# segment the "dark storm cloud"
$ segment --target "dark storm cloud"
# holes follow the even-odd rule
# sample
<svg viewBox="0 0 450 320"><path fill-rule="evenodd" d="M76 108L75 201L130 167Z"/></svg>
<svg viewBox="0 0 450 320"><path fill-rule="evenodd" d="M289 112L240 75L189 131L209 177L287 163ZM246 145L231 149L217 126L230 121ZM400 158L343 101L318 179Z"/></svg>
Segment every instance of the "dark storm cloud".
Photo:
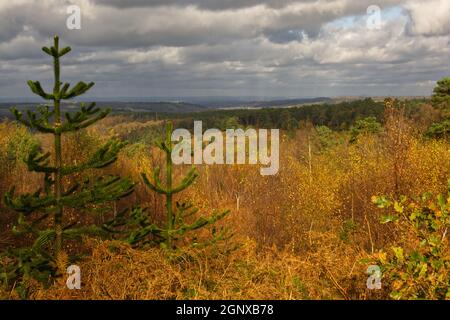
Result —
<svg viewBox="0 0 450 320"><path fill-rule="evenodd" d="M75 31L64 28L67 17L65 9L70 1L30 1L33 5L25 5L26 1L18 0L19 5L12 5L5 8L17 21L16 25L30 25L43 36L51 35L56 31L74 44L91 46L96 45L116 47L145 46L188 46L207 43L211 44L231 42L241 39L255 38L262 35L269 37L275 41L281 41L290 30L304 30L312 37L317 35L322 25L343 16L364 13L371 0L359 1L338 0L324 1L268 1L273 6L251 5L262 2L235 1L225 2L236 6L235 10L223 10L207 11L187 6L190 1L167 1L177 6L155 6L158 2L149 1L145 7L137 7L128 1L118 1L117 4L122 3L122 8L113 7L114 1L103 1L109 6L98 6L94 1L72 1L81 4L83 13L82 30ZM390 5L399 2L392 0L377 0L379 5ZM245 9L237 10L238 5L246 3ZM217 2L207 1L211 5Z"/></svg>
<svg viewBox="0 0 450 320"><path fill-rule="evenodd" d="M268 97L273 96L316 96L372 94L429 94L436 80L448 74L449 43L450 35L449 1L445 0L378 0L376 4L382 8L382 24L380 30L369 30L366 25L366 9L374 1L324 0L317 1L189 0L184 1L52 0L16 0L12 2L0 2L0 96L29 96L25 81L29 79L43 80L46 87L50 85L52 76L49 58L39 49L44 45L49 45L53 34L58 33L64 43L74 47L73 52L64 58L62 75L65 81L86 80L97 81L91 96L183 96L235 95ZM80 5L82 14L82 30L69 30L65 27L67 6L74 3Z"/></svg>
<svg viewBox="0 0 450 320"><path fill-rule="evenodd" d="M299 1L285 0L271 0L267 1L255 0L180 0L131 0L127 1L119 0L94 0L96 3L121 8L144 7L167 6L179 6L183 7L191 5L196 6L203 9L214 10L237 9L245 8L260 5L264 5L275 8L280 8L285 6L290 3ZM315 0L311 0L309 1L301 1L302 2L311 2Z"/></svg>
<svg viewBox="0 0 450 320"><path fill-rule="evenodd" d="M15 37L23 30L24 26L25 19L25 15L17 15L16 8L7 8L3 9L0 9L0 42L12 40Z"/></svg>

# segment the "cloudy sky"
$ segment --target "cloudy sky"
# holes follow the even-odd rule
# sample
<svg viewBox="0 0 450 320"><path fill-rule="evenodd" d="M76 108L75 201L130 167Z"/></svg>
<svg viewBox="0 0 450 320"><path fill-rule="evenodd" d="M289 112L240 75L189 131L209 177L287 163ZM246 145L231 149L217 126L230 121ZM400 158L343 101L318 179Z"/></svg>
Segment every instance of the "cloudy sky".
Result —
<svg viewBox="0 0 450 320"><path fill-rule="evenodd" d="M91 90L90 97L161 97L244 96L261 98L363 95L430 95L437 79L450 75L450 0L312 0L302 1L280 0L49 0L0 0L0 98L32 97L25 83L27 79L40 80L49 86L52 76L49 57L39 49L44 45L49 45L53 34L60 34L63 44L73 46L73 52L63 58L63 81L96 81L96 86ZM67 7L74 4L81 8L81 30L69 30L66 25ZM367 14L368 7L374 5L381 8L380 25L376 28L376 14Z"/></svg>

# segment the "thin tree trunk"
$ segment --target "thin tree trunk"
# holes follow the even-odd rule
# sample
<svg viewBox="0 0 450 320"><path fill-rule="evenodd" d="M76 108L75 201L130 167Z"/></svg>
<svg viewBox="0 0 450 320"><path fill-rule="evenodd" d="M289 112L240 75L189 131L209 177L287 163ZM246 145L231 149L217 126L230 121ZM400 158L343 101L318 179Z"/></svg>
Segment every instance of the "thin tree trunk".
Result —
<svg viewBox="0 0 450 320"><path fill-rule="evenodd" d="M54 222L56 235L55 240L55 257L59 254L62 248L62 228L63 208L61 204L62 188L62 176L61 172L62 162L62 152L61 133L57 132L54 137L55 165L56 171L54 175L54 183L55 181L54 189L56 201L56 209ZM54 75L55 81L53 93L54 95L55 124L55 128L61 127L61 120L60 99L59 95L60 89L60 68L59 57L55 56L54 59ZM59 51L59 44L58 38L55 38L55 48L58 53Z"/></svg>
<svg viewBox="0 0 450 320"><path fill-rule="evenodd" d="M173 196L171 192L172 190L172 163L171 154L172 144L171 139L172 127L172 123L166 123L166 145L168 149L166 159L166 189L169 193L166 193L166 202L167 224L167 240L166 244L168 248L172 248L172 237L170 233L173 229L174 220L173 213L172 200Z"/></svg>

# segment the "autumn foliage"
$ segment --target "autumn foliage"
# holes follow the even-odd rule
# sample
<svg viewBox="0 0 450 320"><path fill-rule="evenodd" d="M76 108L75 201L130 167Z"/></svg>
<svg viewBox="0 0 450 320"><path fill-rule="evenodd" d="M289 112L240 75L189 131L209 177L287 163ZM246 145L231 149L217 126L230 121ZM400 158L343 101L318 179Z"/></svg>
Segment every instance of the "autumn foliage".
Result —
<svg viewBox="0 0 450 320"><path fill-rule="evenodd" d="M61 252L68 253L52 260L52 268L58 271L48 276L49 286L45 287L29 272L11 283L7 270L15 262L5 252L15 248L30 247L36 239L30 236L16 236L17 215L3 203L0 207L0 297L6 299L24 298L39 299L388 299L449 299L450 255L448 239L449 215L450 146L444 123L448 122L445 91L436 89L437 99L421 101L404 101L389 99L379 102L365 100L352 103L348 108L355 118L342 121L336 106L314 106L304 109L315 117L309 118L296 109L279 113L286 122L280 135L280 171L274 176L261 176L258 166L245 164L225 165L198 165L195 170L170 163L161 140L166 142L170 132L164 135L164 122L145 115L113 115L83 129L61 136L61 154L74 165L86 163L95 151L111 141L128 141L107 165L84 168L63 179L62 185L91 180L101 175L130 177L135 190L126 197L115 197L86 208L88 215L81 215L75 205L64 210L64 221L68 224L103 226L109 232L97 237L86 235L82 241L61 242ZM50 151L55 141L47 134L31 130L16 122L6 120L0 123L0 192L3 196L14 184L16 194L31 194L45 186L44 173L30 172L24 159L38 147ZM83 274L81 291L66 288L64 269L73 255ZM176 221L176 212L185 202L203 212L213 212L217 208L228 208L224 213L203 218L193 215ZM234 115L219 111L210 119L234 127L258 127L258 121L251 124ZM366 287L368 265L378 265L382 271L381 290ZM175 115L172 120L177 128L190 120ZM259 114L272 124L271 112L262 110ZM171 192L179 183L187 185L182 192ZM380 112L377 116L365 114L370 106ZM159 168L166 172L164 184L160 179ZM159 232L159 241L147 236ZM195 172L195 177L187 183L184 179ZM324 119L329 119L333 126L326 126ZM190 225L195 232L183 232ZM54 220L41 227L52 227ZM24 291L15 290L19 282ZM364 111L358 114L358 103Z"/></svg>

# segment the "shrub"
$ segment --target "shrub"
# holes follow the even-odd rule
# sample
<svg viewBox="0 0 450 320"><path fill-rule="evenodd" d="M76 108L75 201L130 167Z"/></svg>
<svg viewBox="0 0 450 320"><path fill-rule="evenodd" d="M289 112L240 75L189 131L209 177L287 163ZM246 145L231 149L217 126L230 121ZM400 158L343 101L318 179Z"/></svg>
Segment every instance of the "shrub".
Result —
<svg viewBox="0 0 450 320"><path fill-rule="evenodd" d="M447 193L433 197L431 193L426 193L414 200L403 197L399 200L390 200L385 197L374 197L373 202L379 207L390 211L382 219L382 223L393 223L399 232L400 240L398 244L392 247L390 252L381 251L374 256L376 261L380 266L384 277L390 285L390 297L396 299L450 299L450 251L448 245L448 230L450 226L450 179Z"/></svg>

